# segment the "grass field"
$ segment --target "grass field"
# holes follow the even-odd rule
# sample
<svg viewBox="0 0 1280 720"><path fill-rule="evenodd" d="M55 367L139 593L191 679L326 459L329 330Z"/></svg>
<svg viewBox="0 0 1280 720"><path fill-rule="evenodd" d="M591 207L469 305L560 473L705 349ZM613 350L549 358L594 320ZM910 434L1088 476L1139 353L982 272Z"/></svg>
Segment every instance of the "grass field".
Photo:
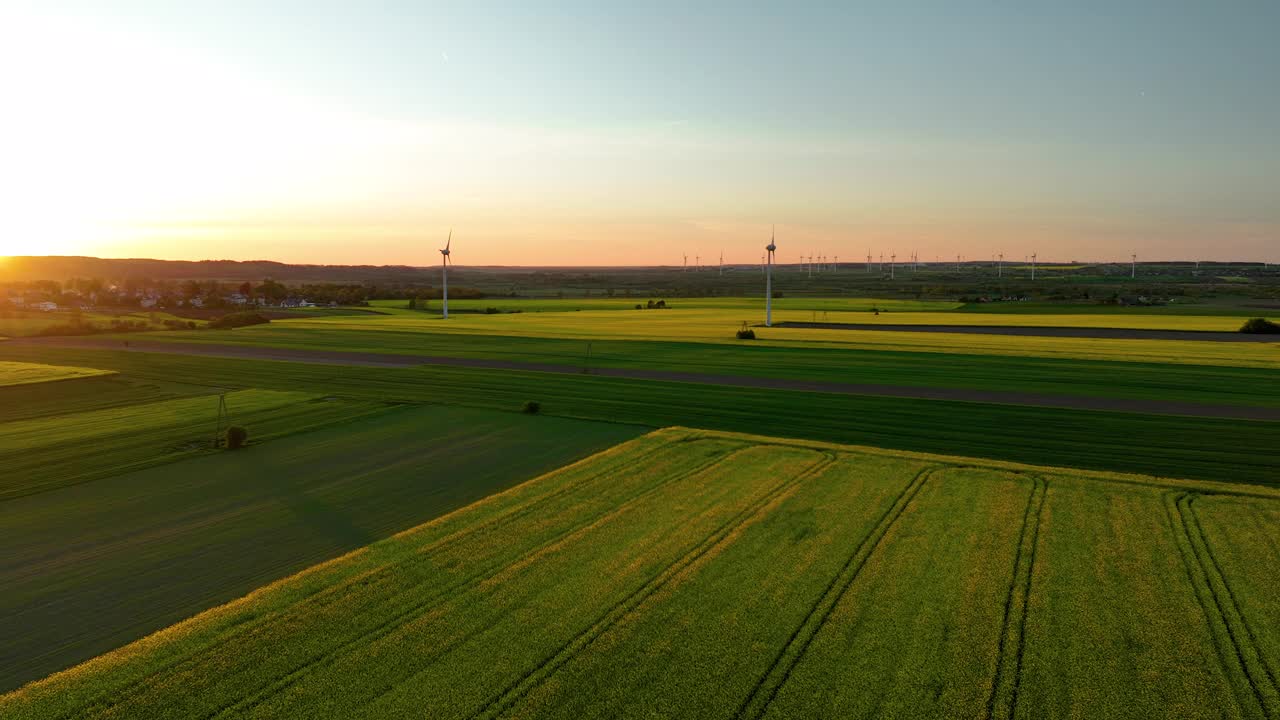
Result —
<svg viewBox="0 0 1280 720"><path fill-rule="evenodd" d="M4 475L10 495L0 503L0 647L0 690L7 690L116 647L283 576L394 533L641 433L640 427L439 406L401 406L358 417L367 406L347 402L330 408L351 420L237 451L212 454L53 489L15 499L17 478L40 468L21 467ZM80 440L69 443L81 456L64 458L62 464L129 466L101 448L139 442L176 429L170 418L189 412L184 400L139 407L139 413L110 423L99 417L86 428L63 422L46 445L58 446L68 434ZM229 395L228 403L246 413L252 405L265 413L313 406L297 394L254 391ZM57 457L47 446L28 448L39 457ZM90 434L99 427L111 428L109 438ZM73 477L70 469L49 478Z"/></svg>
<svg viewBox="0 0 1280 720"><path fill-rule="evenodd" d="M217 421L218 397L202 396L0 423L0 464L8 470L0 479L0 501L109 476L212 451ZM373 400L337 401L318 394L247 389L226 394L226 404L234 422L253 428L252 442L297 433L329 423L387 411L388 405Z"/></svg>
<svg viewBox="0 0 1280 720"><path fill-rule="evenodd" d="M0 357L26 359L36 354L59 362L115 369L135 381L190 383L222 387L253 387L334 395L341 398L441 403L504 410L518 409L526 400L539 400L546 414L660 427L680 425L1035 463L1047 457L1064 466L1255 483L1276 483L1280 475L1280 455L1242 450L1275 446L1280 423L946 401L933 401L574 375L448 367L399 368L357 367L96 350L0 347Z"/></svg>
<svg viewBox="0 0 1280 720"><path fill-rule="evenodd" d="M0 387L84 378L110 374L112 372L90 368L44 365L37 363L25 363L0 361Z"/></svg>
<svg viewBox="0 0 1280 720"><path fill-rule="evenodd" d="M587 343L576 339L443 333L409 329L392 332L346 328L334 329L275 324L261 332L204 333L165 337L171 341L274 348L383 353L496 360L580 367L666 370L715 375L750 376L816 381L923 387L941 387L1143 399L1184 400L1189 402L1275 406L1280 403L1280 388L1273 369L1149 361L1118 362L1102 360L870 350L825 347L636 340L593 340L587 357Z"/></svg>
<svg viewBox="0 0 1280 720"><path fill-rule="evenodd" d="M75 317L73 313L65 311L49 312L10 310L0 316L0 337L20 337L37 335L51 327L71 324ZM143 322L151 329L165 329L164 320L187 322L186 320L162 311L143 311L130 313L83 312L78 315L81 322L105 329L110 328L113 320L120 320L134 323Z"/></svg>
<svg viewBox="0 0 1280 720"><path fill-rule="evenodd" d="M338 317L276 321L272 324L219 332L168 332L149 335L147 339L191 342L276 343L375 351L413 351L419 334L455 334L457 345L482 344L484 337L580 340L583 351L587 342L628 341L673 342L744 347L733 335L743 322L761 323L763 314L714 309L673 310L553 312L494 315L456 315L446 322L437 317L413 311L391 311L385 316ZM925 353L941 355L982 355L1241 367L1280 368L1280 343L1225 343L1212 341L1041 337L775 327L758 329L750 346ZM1134 321L1128 327L1150 325L1157 329L1238 329L1239 318L1157 317L1146 323ZM960 323L959 313L876 315L827 313L827 321L861 322L875 320L891 323L911 317ZM1059 318L1058 322L1088 326L1125 326L1124 319L1144 317L1079 315ZM775 312L775 322L812 320L813 312ZM998 324L1006 316L973 315L988 324ZM1039 323L1049 316L1032 316Z"/></svg>
<svg viewBox="0 0 1280 720"><path fill-rule="evenodd" d="M268 587L0 699L5 718L372 717L847 717L874 714L922 717L1273 717L1280 708L1272 665L1279 637L1268 579L1280 570L1280 555L1265 523L1274 520L1279 492L1248 487L1109 475L669 428L655 432Z"/></svg>

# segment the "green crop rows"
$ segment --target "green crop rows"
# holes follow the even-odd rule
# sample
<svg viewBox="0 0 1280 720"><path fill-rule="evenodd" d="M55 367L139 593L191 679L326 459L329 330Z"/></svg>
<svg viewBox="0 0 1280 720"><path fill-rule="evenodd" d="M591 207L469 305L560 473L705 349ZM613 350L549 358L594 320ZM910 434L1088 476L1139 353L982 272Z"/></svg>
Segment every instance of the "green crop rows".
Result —
<svg viewBox="0 0 1280 720"><path fill-rule="evenodd" d="M293 393L248 391L229 395L228 405L253 428L324 422L328 425L231 452L197 454L184 460L126 473L157 441L189 430L178 418L200 416L192 430L202 439L215 399L175 400L132 408L41 420L39 432L51 434L45 446L29 448L30 457L47 457L67 477L95 466L105 477L73 485L40 483L43 492L0 500L0 638L0 689L9 689L111 649L278 578L392 534L642 432L630 426L441 406L384 408L368 403L315 403ZM5 473L15 494L17 477L59 477L55 472L27 462L21 475ZM24 457L15 449L4 461L11 465ZM31 443L41 435L27 433L20 442Z"/></svg>
<svg viewBox="0 0 1280 720"><path fill-rule="evenodd" d="M678 429L655 432L278 583L0 699L0 714L12 718L365 717L487 718L492 717L858 717L872 714L923 717L1274 717L1277 711L1275 594L1269 581L1280 568L1280 554L1270 533L1280 493L1243 486L1114 476Z"/></svg>

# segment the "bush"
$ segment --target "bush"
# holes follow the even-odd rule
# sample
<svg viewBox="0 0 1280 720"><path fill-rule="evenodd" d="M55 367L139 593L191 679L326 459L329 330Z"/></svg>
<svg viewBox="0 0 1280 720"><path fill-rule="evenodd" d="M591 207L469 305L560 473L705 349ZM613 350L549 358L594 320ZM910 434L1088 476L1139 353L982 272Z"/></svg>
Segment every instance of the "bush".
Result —
<svg viewBox="0 0 1280 720"><path fill-rule="evenodd" d="M270 320L258 312L247 311L228 314L214 319L209 322L209 327L215 329L230 329L260 324L265 324L270 322Z"/></svg>
<svg viewBox="0 0 1280 720"><path fill-rule="evenodd" d="M540 402L536 401L526 401L522 408L522 412L529 414L539 414L541 407Z"/></svg>
<svg viewBox="0 0 1280 720"><path fill-rule="evenodd" d="M238 449L244 447L247 443L248 434L246 429L240 426L228 426L225 437L226 448L230 450Z"/></svg>
<svg viewBox="0 0 1280 720"><path fill-rule="evenodd" d="M499 308L490 306L485 309L485 314L498 314L502 312Z"/></svg>
<svg viewBox="0 0 1280 720"><path fill-rule="evenodd" d="M1245 322L1239 331L1243 333L1258 334L1280 334L1280 324L1275 323L1263 318L1254 318Z"/></svg>
<svg viewBox="0 0 1280 720"><path fill-rule="evenodd" d="M736 332L737 339L744 340L752 340L757 339L753 330L749 328L745 329L741 329Z"/></svg>

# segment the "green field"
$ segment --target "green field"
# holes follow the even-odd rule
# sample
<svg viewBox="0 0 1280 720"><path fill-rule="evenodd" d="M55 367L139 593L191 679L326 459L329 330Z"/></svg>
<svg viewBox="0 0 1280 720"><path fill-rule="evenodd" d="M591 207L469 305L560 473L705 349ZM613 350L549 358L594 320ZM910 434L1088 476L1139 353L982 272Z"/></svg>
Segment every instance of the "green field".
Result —
<svg viewBox="0 0 1280 720"><path fill-rule="evenodd" d="M218 397L209 395L76 413L0 423L0 463L9 470L0 479L0 501L101 478L194 455L212 452L217 421ZM338 401L318 394L264 390L242 390L226 394L227 407L234 422L254 428L253 442L301 432L340 420L387 411L387 405L374 401Z"/></svg>
<svg viewBox="0 0 1280 720"><path fill-rule="evenodd" d="M1273 447L1280 432L1280 423L949 401L936 401L615 378L447 367L395 368L344 366L94 350L0 347L0 355L38 352L67 364L89 364L117 370L136 381L199 383L327 394L341 398L432 402L504 410L518 409L527 399L540 401L546 414L659 427L678 425L1018 461L1035 463L1050 455L1058 465L1161 475L1269 484L1280 478L1280 455L1239 449Z"/></svg>
<svg viewBox="0 0 1280 720"><path fill-rule="evenodd" d="M110 374L110 371L99 370L91 368L56 366L33 363L25 363L0 361L0 387L57 381L100 376Z"/></svg>
<svg viewBox="0 0 1280 720"><path fill-rule="evenodd" d="M164 320L187 322L187 320L163 311L150 311L113 313L103 312L87 312L75 313L68 311L44 312L16 310L8 310L0 315L0 337L20 337L38 335L56 326L64 326L77 322L94 326L99 329L110 329L113 320L117 320L145 324L149 329L158 330L165 328Z"/></svg>
<svg viewBox="0 0 1280 720"><path fill-rule="evenodd" d="M845 383L989 390L1269 406L1280 404L1280 384L1274 383L1274 369L1204 365L1149 360L1124 362L1063 357L1036 357L849 349L841 347L783 346L778 345L602 339L587 341L566 338L459 334L412 329L393 332L367 328L300 327L289 323L274 323L264 330L165 335L163 339L173 342L351 352L364 352L496 360L578 367L664 370L715 375L748 376Z"/></svg>
<svg viewBox="0 0 1280 720"><path fill-rule="evenodd" d="M155 333L145 337L150 340L304 346L384 352L421 352L421 335L453 335L452 344L462 347L489 342L486 338L571 340L579 342L579 352L585 352L586 343L627 341L692 343L711 346L744 347L733 334L743 323L760 324L763 314L757 306L739 310L711 309L681 309L620 312L602 310L484 315L456 315L446 322L436 316L414 311L389 311L388 315L284 320L232 331ZM1280 342L1223 343L1210 341L1013 336L985 334L908 332L780 327L755 327L757 339L749 345L791 348L917 353L949 356L974 355L1237 367L1280 368ZM1072 316L974 315L966 317L955 313L915 313L883 314L828 312L824 319L831 322L909 322L930 324L1045 325L1063 324L1085 327L1128 327L1183 330L1237 330L1241 324L1240 318L1078 315ZM811 311L777 311L774 322L823 320L824 313Z"/></svg>
<svg viewBox="0 0 1280 720"><path fill-rule="evenodd" d="M133 462L101 449L123 444L161 446L156 435L177 430L169 418L188 412L184 400L142 406L136 414L79 424L60 417L47 428L61 434L27 450L34 457L61 458L48 448L65 444L77 451L62 461L63 473L45 472L40 478L74 478L70 463L111 469L110 476L72 486L34 479L37 488L22 487L14 478L36 478L30 465L5 473L7 497L0 501L0 638L0 689L6 690L116 647L280 577L387 536L640 433L632 426L437 406L401 406L370 413L366 404L325 404L344 422L234 452L224 452L125 473ZM315 420L287 411L313 405L296 394L255 391L229 395L233 407L283 410L282 423ZM93 435L95 428L110 428L110 436ZM250 427L260 427L267 419L259 415ZM40 494L13 497L38 488Z"/></svg>
<svg viewBox="0 0 1280 720"><path fill-rule="evenodd" d="M1280 568L1280 552L1260 522L1274 521L1280 493L1238 486L1149 479L674 429L648 435L336 560L319 566L0 699L0 712L11 718L331 717L764 717L897 715L919 717L1268 717L1280 710L1274 676L1280 639L1269 580Z"/></svg>

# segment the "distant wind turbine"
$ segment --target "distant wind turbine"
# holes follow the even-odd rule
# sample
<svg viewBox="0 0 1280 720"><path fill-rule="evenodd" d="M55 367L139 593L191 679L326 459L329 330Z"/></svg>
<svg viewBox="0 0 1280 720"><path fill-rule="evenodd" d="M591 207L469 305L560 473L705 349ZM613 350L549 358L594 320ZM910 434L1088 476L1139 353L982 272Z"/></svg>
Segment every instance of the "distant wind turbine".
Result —
<svg viewBox="0 0 1280 720"><path fill-rule="evenodd" d="M1136 253L1131 255L1131 278L1136 279Z"/></svg>
<svg viewBox="0 0 1280 720"><path fill-rule="evenodd" d="M771 233L771 238L770 242L766 247L767 254L766 277L766 314L765 327L771 327L771 308L772 292L771 288L772 268L776 247L775 239L776 231L776 227Z"/></svg>
<svg viewBox="0 0 1280 720"><path fill-rule="evenodd" d="M1030 257L1031 259L1031 266L1032 272L1031 279L1035 281L1036 273L1036 266L1037 254L1033 252Z"/></svg>
<svg viewBox="0 0 1280 720"><path fill-rule="evenodd" d="M443 319L448 319L448 303L447 280L447 269L451 261L450 253L451 239L451 228L447 240L446 247L440 250L442 257L442 297Z"/></svg>

